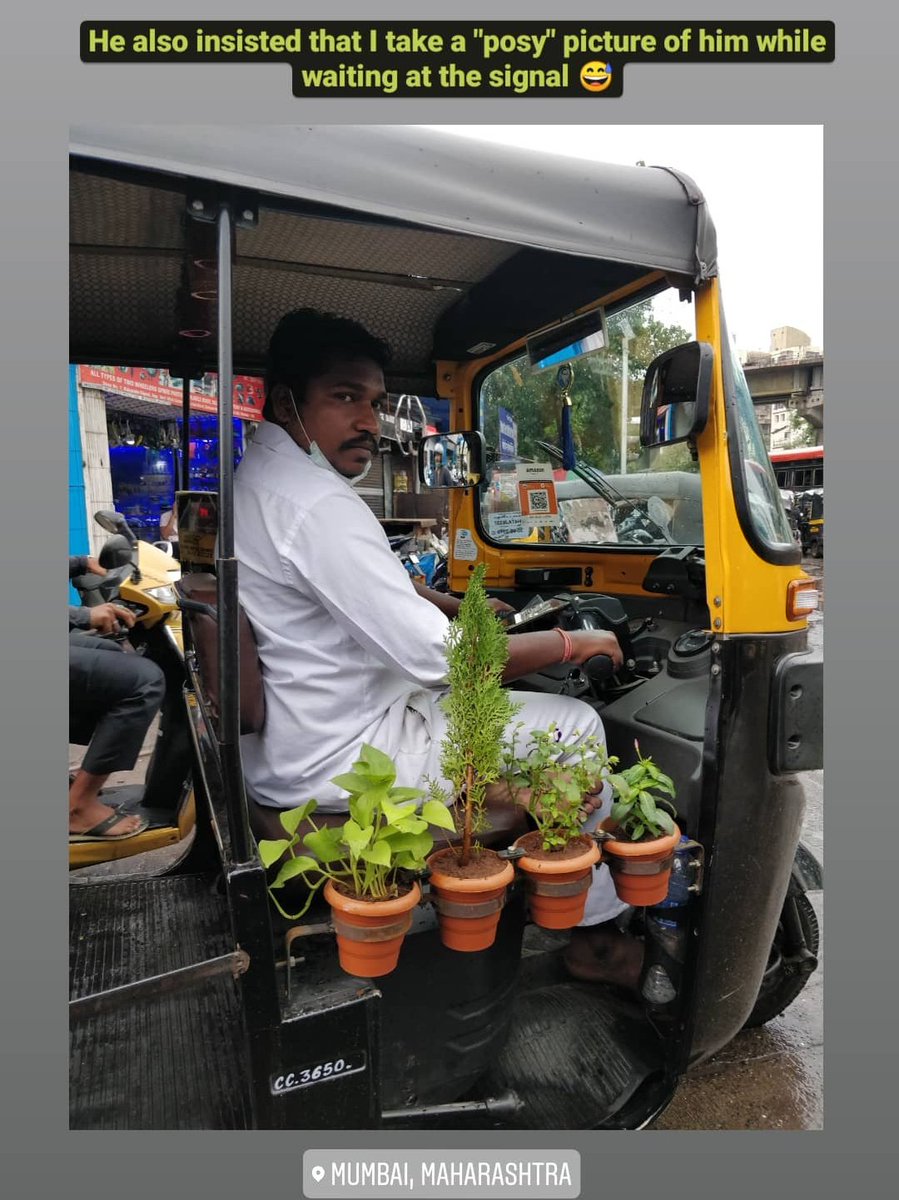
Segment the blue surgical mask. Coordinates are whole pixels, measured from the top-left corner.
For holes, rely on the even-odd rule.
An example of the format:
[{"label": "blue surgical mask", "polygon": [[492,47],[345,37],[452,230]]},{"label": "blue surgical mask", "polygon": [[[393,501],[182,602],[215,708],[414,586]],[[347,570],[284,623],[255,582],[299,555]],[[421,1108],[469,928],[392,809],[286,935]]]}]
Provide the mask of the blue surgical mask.
[{"label": "blue surgical mask", "polygon": [[314,464],[324,469],[329,470],[353,486],[361,482],[369,473],[373,464],[373,459],[370,459],[363,469],[357,476],[349,477],[342,475],[325,456],[316,442],[310,438],[299,415],[292,390],[288,388],[296,419],[304,435],[309,443],[308,455]]}]

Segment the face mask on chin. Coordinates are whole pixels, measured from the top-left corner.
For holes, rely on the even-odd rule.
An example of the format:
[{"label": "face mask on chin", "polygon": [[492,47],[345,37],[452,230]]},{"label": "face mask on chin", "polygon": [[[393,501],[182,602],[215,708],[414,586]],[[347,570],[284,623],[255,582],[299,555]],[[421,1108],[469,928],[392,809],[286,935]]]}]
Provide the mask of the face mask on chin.
[{"label": "face mask on chin", "polygon": [[346,481],[352,486],[359,484],[369,473],[374,463],[371,457],[359,474],[351,477],[346,476],[337,470],[324,454],[316,442],[310,438],[299,415],[292,390],[288,388],[296,419],[304,435],[309,443],[308,454],[313,463],[319,467],[330,471]]}]

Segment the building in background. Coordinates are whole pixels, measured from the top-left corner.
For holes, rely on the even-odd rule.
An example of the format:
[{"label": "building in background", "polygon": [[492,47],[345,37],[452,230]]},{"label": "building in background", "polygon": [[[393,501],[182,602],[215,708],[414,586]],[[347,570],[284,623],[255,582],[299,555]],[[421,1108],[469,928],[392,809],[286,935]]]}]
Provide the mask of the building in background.
[{"label": "building in background", "polygon": [[810,338],[802,331],[790,326],[783,326],[772,330],[769,351],[748,351],[741,356],[744,373],[755,405],[759,425],[769,451],[788,449],[804,445],[824,445],[824,358],[822,349],[811,346]]}]

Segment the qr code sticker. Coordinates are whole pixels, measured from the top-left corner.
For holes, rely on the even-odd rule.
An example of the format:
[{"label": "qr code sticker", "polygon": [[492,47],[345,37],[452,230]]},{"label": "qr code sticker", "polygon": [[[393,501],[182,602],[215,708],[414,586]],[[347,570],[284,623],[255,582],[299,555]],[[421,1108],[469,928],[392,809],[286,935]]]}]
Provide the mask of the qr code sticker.
[{"label": "qr code sticker", "polygon": [[528,496],[530,512],[535,513],[548,513],[550,509],[549,495],[547,491],[542,489],[529,490]]}]

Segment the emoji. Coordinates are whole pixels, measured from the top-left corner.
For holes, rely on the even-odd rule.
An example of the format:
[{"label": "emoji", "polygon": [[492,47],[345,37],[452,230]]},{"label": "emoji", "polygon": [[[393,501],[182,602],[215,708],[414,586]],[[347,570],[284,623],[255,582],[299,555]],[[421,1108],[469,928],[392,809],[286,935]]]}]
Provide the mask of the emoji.
[{"label": "emoji", "polygon": [[580,82],[585,89],[594,93],[602,92],[610,86],[613,74],[611,64],[595,60],[587,63],[582,67],[580,74]]}]

